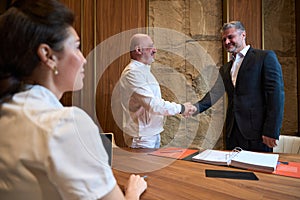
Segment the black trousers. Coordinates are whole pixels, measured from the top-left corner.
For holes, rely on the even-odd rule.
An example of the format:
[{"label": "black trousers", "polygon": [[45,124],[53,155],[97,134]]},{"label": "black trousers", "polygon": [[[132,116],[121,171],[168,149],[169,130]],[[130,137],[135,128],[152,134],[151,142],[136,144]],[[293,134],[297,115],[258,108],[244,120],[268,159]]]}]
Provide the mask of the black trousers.
[{"label": "black trousers", "polygon": [[239,129],[236,123],[235,121],[231,132],[229,135],[229,137],[226,136],[226,149],[229,150],[233,150],[235,147],[239,147],[243,149],[244,150],[260,152],[273,152],[273,148],[269,148],[268,146],[264,144],[262,138],[261,138],[258,140],[248,140],[244,138]]}]

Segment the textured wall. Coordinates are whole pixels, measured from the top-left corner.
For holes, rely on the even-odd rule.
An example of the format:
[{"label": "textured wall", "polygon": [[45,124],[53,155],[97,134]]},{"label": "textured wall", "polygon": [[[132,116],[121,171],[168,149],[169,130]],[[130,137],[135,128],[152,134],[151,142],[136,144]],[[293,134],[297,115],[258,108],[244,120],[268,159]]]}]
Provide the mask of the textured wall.
[{"label": "textured wall", "polygon": [[[218,0],[149,0],[149,33],[153,39],[158,51],[156,57],[156,61],[152,66],[152,70],[161,85],[163,98],[167,100],[183,103],[189,101],[193,103],[200,99],[208,90],[216,78],[217,68],[221,66],[223,59],[222,45],[220,38],[219,30],[222,25],[223,12],[222,7],[222,1]],[[283,126],[283,132],[286,134],[294,134],[297,130],[297,79],[295,37],[295,19],[294,0],[264,0],[265,49],[271,49],[275,50],[282,65],[284,77],[286,98],[285,109],[285,116]],[[201,114],[191,118],[186,119],[180,116],[171,116],[166,118],[165,130],[162,134],[162,146],[169,145],[203,148],[208,148],[223,149],[223,140],[222,131],[224,119],[224,99],[222,99],[212,108]]]},{"label": "textured wall", "polygon": [[282,131],[283,134],[291,135],[295,135],[298,131],[298,123],[297,90],[297,69],[296,46],[295,12],[295,0],[264,0],[264,18],[265,24],[264,35],[265,49],[271,49],[275,51],[282,66],[285,88],[285,100],[284,119]]},{"label": "textured wall", "polygon": [[[156,57],[156,61],[152,66],[152,70],[161,85],[163,98],[167,100],[183,103],[187,101],[194,103],[198,100],[208,91],[215,79],[217,74],[217,67],[221,65],[222,61],[222,45],[220,41],[219,29],[222,25],[222,1],[218,0],[180,0],[174,1],[154,0],[150,0],[149,4],[149,32],[158,50]],[[224,117],[224,113],[223,100],[221,99],[213,108],[201,114],[191,118],[186,119],[180,116],[171,116],[166,118],[165,130],[162,134],[162,146],[170,144],[178,146],[183,146],[209,148],[222,148],[222,132]],[[150,28],[155,27],[155,29]]]}]

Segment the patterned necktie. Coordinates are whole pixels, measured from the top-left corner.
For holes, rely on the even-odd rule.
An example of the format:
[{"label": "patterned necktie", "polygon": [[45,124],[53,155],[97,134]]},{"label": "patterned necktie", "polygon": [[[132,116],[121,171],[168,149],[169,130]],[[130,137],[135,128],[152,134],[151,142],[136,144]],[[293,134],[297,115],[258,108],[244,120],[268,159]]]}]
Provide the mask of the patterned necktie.
[{"label": "patterned necktie", "polygon": [[231,74],[232,82],[234,86],[236,85],[236,81],[239,69],[244,57],[243,54],[239,53],[235,56],[235,59],[233,56],[233,64],[231,70]]}]

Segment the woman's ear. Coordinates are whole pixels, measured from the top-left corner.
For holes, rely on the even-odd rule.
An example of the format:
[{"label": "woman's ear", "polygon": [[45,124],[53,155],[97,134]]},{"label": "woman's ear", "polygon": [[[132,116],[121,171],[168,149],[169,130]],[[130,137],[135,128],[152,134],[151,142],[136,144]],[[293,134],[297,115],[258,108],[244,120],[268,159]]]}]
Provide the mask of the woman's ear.
[{"label": "woman's ear", "polygon": [[52,70],[56,67],[56,57],[53,53],[53,50],[48,46],[50,45],[44,44],[40,44],[37,51],[37,55],[38,55],[42,63],[43,63]]}]

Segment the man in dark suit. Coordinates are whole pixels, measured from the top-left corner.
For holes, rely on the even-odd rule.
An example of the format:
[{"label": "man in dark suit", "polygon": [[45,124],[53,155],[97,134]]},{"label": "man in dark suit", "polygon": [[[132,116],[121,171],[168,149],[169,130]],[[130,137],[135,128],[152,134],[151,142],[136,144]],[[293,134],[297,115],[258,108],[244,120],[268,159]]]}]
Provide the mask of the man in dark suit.
[{"label": "man in dark suit", "polygon": [[204,111],[213,105],[220,97],[224,95],[224,88],[228,97],[225,127],[226,135],[226,149],[230,150],[236,147],[240,147],[245,150],[267,152],[271,152],[276,145],[276,141],[279,137],[282,123],[284,106],[284,90],[281,66],[274,52],[272,51],[255,49],[246,44],[246,32],[242,23],[237,20],[224,24],[221,31],[223,46],[232,56],[232,60],[219,69],[220,75],[215,84],[207,94],[198,102],[194,104],[197,108],[196,114]]}]

